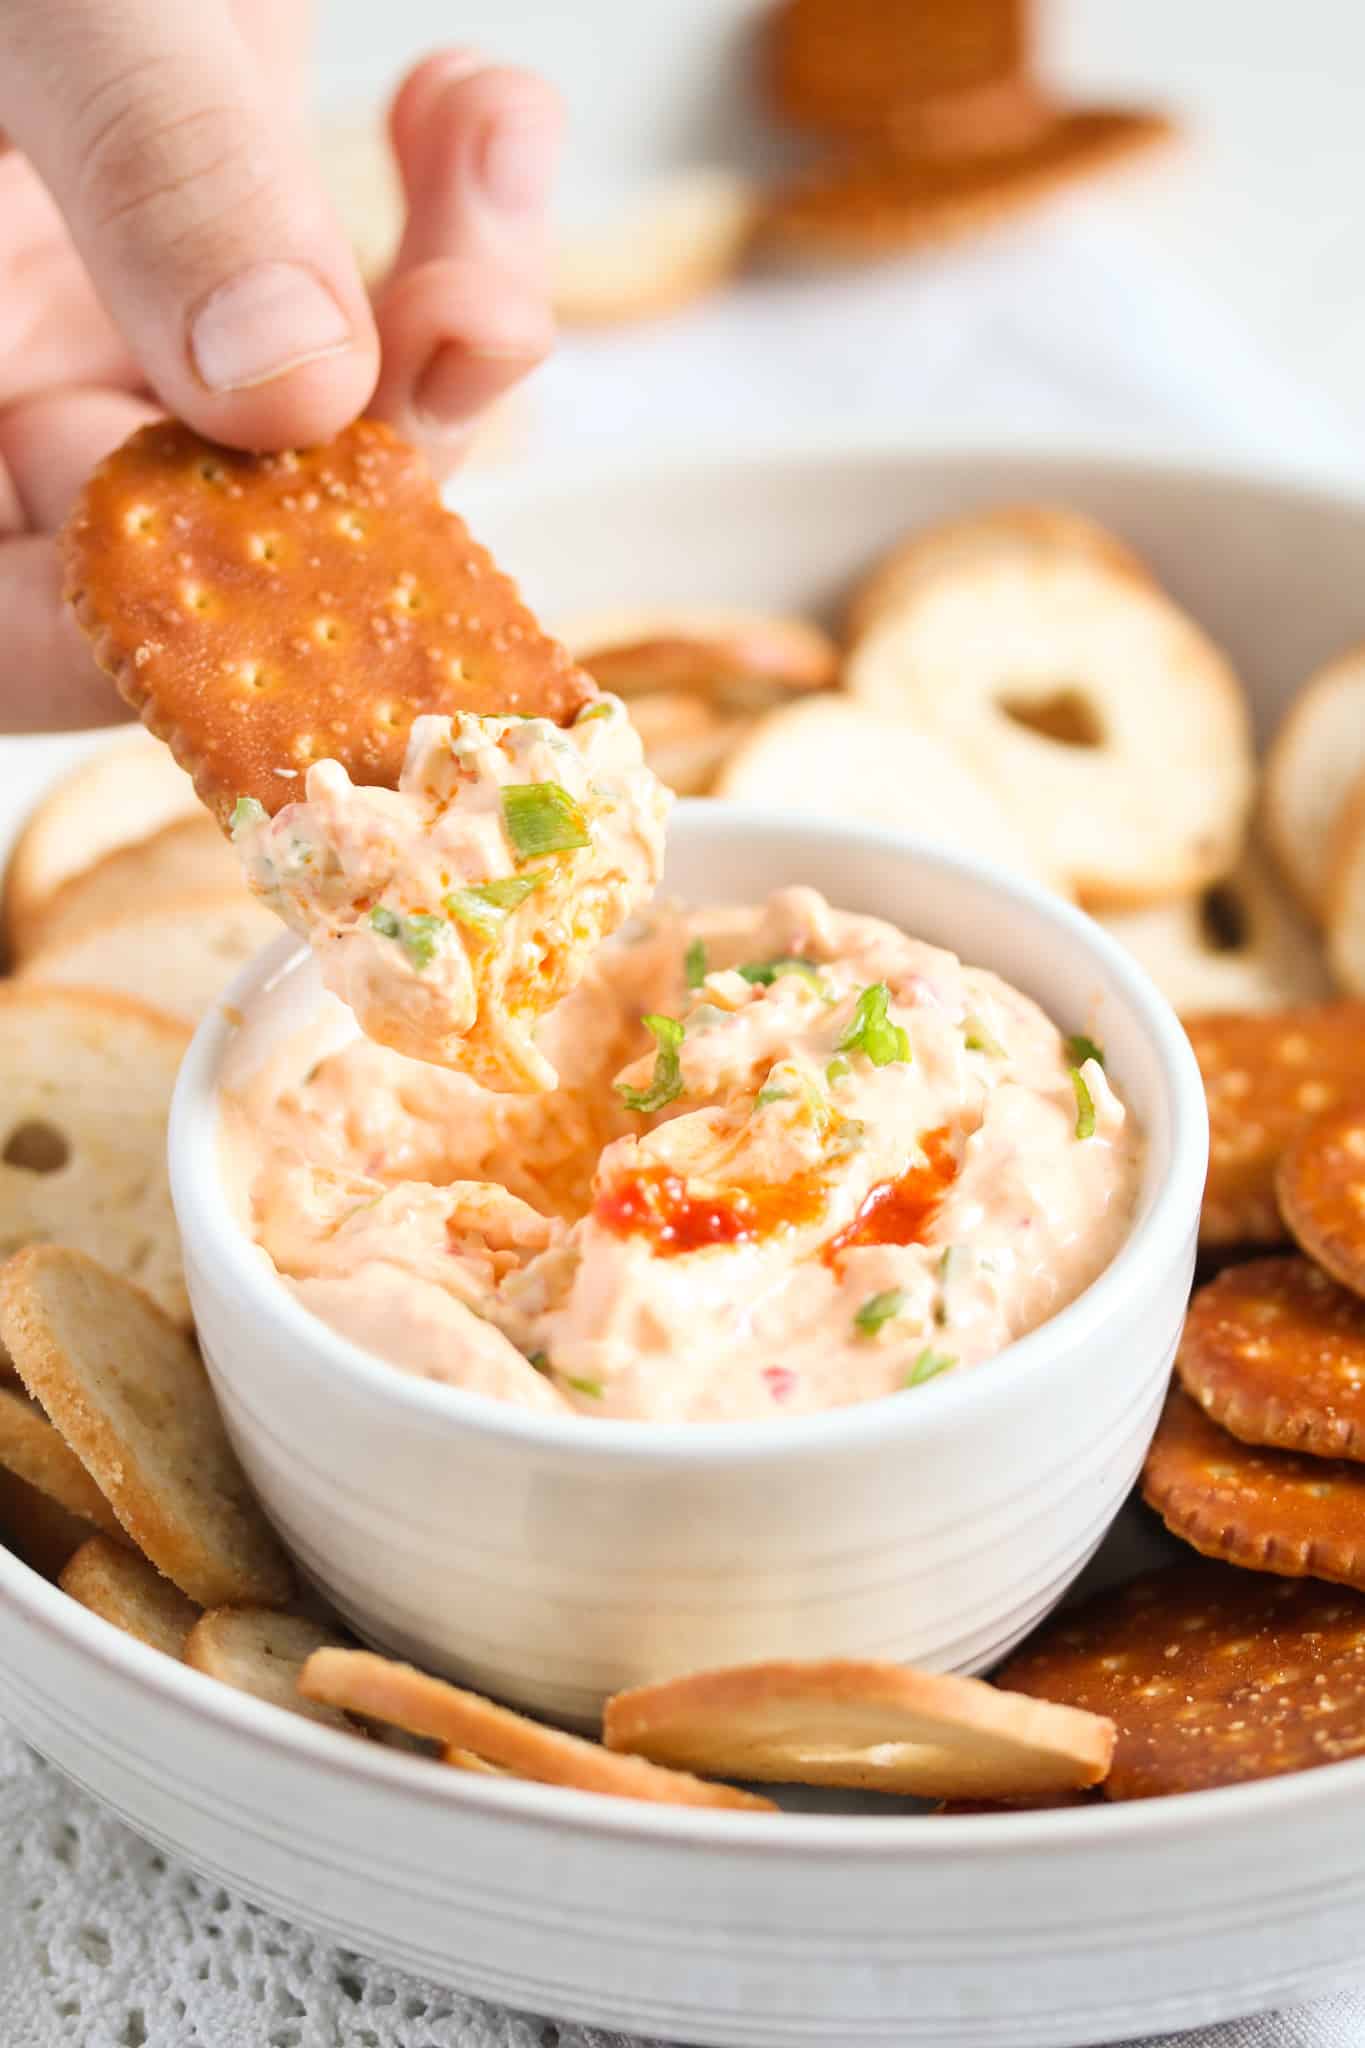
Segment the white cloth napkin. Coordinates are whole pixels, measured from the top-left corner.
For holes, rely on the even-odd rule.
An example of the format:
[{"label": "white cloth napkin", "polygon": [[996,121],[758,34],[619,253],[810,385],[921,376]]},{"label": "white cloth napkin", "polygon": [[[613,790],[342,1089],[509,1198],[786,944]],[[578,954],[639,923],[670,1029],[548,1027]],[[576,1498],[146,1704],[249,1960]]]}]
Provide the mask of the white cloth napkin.
[{"label": "white cloth napkin", "polygon": [[[908,437],[1123,436],[1346,476],[1365,476],[1365,456],[1330,409],[1273,372],[1245,334],[1164,269],[1159,256],[1096,200],[1004,238],[909,267],[846,276],[758,279],[664,324],[590,338],[570,337],[534,388],[527,453],[616,459],[709,443],[735,448],[837,429]],[[503,2011],[364,1961],[251,1908],[163,1858],[0,1730],[0,2039],[6,2048],[351,2048],[642,2048],[621,2036]],[[1365,1992],[1181,2037],[1188,2048],[1354,2048],[1365,2042]]]}]

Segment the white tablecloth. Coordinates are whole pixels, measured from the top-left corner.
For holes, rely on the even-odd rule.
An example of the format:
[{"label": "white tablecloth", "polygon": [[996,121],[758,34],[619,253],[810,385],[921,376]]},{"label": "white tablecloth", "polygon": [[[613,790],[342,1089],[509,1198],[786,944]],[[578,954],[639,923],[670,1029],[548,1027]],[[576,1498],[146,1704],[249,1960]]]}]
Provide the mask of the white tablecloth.
[{"label": "white tablecloth", "polygon": [[[1165,272],[1158,253],[1117,228],[1099,200],[1004,238],[906,270],[862,274],[834,284],[818,279],[760,279],[662,326],[569,342],[540,378],[525,421],[528,451],[611,459],[710,442],[737,447],[841,428],[906,435],[1122,435],[1363,477],[1365,458],[1327,406],[1272,375],[1249,338]],[[623,2037],[495,2009],[358,1959],[254,1910],[157,1854],[0,1731],[0,2036],[5,2048],[506,2048],[616,2048]],[[1185,2037],[1205,2048],[1349,2048],[1365,2042],[1365,1992]]]}]

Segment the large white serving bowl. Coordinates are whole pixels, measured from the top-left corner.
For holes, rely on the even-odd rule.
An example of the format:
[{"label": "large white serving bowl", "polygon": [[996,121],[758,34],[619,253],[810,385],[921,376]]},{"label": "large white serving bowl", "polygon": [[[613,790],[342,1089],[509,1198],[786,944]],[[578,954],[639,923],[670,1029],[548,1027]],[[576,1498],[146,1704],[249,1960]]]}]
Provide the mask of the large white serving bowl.
[{"label": "large white serving bowl", "polygon": [[1059,1597],[1094,1550],[1129,1490],[1152,1432],[1187,1302],[1208,1143],[1203,1088],[1185,1033],[1147,978],[1091,918],[983,863],[934,851],[902,836],[713,804],[685,804],[673,814],[664,891],[689,903],[754,903],[785,883],[813,884],[844,909],[875,913],[1023,987],[1066,1031],[1088,1030],[1105,1044],[1108,1070],[1145,1134],[1144,1176],[1131,1229],[1116,1259],[1076,1301],[988,1364],[882,1401],[783,1420],[689,1426],[539,1415],[409,1375],[358,1349],[304,1309],[245,1234],[226,1187],[220,1125],[223,1093],[295,1043],[301,1068],[313,1063],[323,996],[312,960],[286,942],[246,969],[201,1027],[182,1067],[170,1127],[171,1182],[201,1347],[232,1437],[265,1506],[310,1576],[363,1636],[389,1650],[536,1709],[590,1723],[608,1692],[688,1670],[768,1656],[885,1656],[938,1669],[979,1670],[997,1661]]},{"label": "large white serving bowl", "polygon": [[[246,1894],[357,1949],[522,2008],[725,2048],[924,2042],[927,2048],[1055,2048],[1115,2041],[1279,2006],[1359,1975],[1365,1944],[1365,1759],[1263,1784],[1121,1807],[935,1821],[844,1809],[770,1816],[645,1808],[442,1770],[274,1711],[118,1635],[0,1550],[0,1709],[38,1748],[157,1843]],[[1076,504],[1121,530],[1234,655],[1265,731],[1313,663],[1365,633],[1365,499],[1175,461],[981,449],[931,452],[884,448],[710,463],[607,479],[541,475],[488,496],[473,522],[543,605],[562,611],[629,597],[826,606],[871,552],[909,523],[993,500],[1043,497]],[[0,742],[0,841],[75,750],[68,742]],[[1126,1511],[1091,1568],[1122,1576],[1154,1553],[1150,1517]]]}]

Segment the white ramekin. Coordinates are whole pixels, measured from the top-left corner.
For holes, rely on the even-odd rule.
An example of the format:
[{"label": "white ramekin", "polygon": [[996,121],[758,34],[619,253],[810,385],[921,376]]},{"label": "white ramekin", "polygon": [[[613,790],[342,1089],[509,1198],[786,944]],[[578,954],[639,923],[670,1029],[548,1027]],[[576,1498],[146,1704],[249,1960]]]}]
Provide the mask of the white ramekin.
[{"label": "white ramekin", "polygon": [[988,1364],[915,1393],[817,1416],[739,1424],[671,1425],[535,1416],[405,1374],[338,1337],[295,1301],[237,1224],[220,1167],[218,1101],[225,1062],[254,1061],[302,1021],[319,997],[312,961],[286,940],[248,968],[200,1028],[182,1067],[169,1133],[171,1180],[200,1342],[233,1439],[264,1504],[304,1569],[365,1639],[479,1688],[568,1720],[587,1721],[610,1690],[682,1670],[769,1655],[877,1655],[964,1672],[988,1667],[1034,1626],[1091,1555],[1132,1483],[1152,1431],[1186,1306],[1208,1142],[1203,1089],[1183,1030],[1139,968],[1088,917],[993,868],[919,845],[912,838],[709,804],[677,808],[664,888],[688,901],[752,901],[783,883],[812,883],[842,908],[875,913],[996,971],[1037,998],[1060,1025],[1102,1037],[1112,1073],[1147,1134],[1145,1179],[1131,1232],[1111,1266],[1072,1306]]}]

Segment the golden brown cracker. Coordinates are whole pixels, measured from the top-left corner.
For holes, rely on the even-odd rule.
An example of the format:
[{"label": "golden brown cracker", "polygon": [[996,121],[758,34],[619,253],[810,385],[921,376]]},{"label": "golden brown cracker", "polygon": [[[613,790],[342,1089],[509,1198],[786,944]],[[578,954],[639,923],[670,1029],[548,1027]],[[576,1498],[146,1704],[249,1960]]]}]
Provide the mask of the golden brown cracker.
[{"label": "golden brown cracker", "polygon": [[18,965],[41,978],[46,958],[135,910],[149,912],[188,893],[209,889],[234,892],[245,901],[247,894],[237,857],[197,802],[192,815],[175,820],[141,840],[114,849],[56,889],[29,930],[27,943]]},{"label": "golden brown cracker", "polygon": [[60,1434],[24,1393],[0,1386],[0,1465],[118,1543],[126,1543],[123,1530],[103,1494]]},{"label": "golden brown cracker", "polygon": [[422,713],[522,714],[567,721],[593,694],[592,682],[540,628],[511,583],[444,505],[422,456],[385,425],[360,420],[321,448],[255,456],[217,447],[175,421],[141,428],[95,471],[64,530],[65,594],[102,667],[192,776],[201,799],[225,825],[238,796],[251,796],[272,814],[302,792],[303,773],[314,759],[337,758],[358,783],[396,786],[412,721]]},{"label": "golden brown cracker", "polygon": [[1214,1422],[1244,1442],[1329,1458],[1365,1459],[1365,1304],[1310,1262],[1297,1257],[1274,1257],[1230,1265],[1193,1295],[1177,1359],[1177,1372],[1186,1391]]},{"label": "golden brown cracker", "polygon": [[288,1603],[293,1576],[230,1446],[206,1373],[191,1340],[144,1293],[81,1253],[52,1245],[29,1247],[0,1268],[0,1332],[22,1377],[98,1484],[127,1533],[153,1564],[199,1605]]},{"label": "golden brown cracker", "polygon": [[1210,1163],[1200,1223],[1200,1245],[1276,1244],[1286,1237],[1276,1197],[1275,1172],[1281,1153],[1318,1115],[1352,1101],[1365,1102],[1365,1002],[1346,1001],[1253,1014],[1222,1012],[1188,1016],[1184,1021],[1204,1079],[1210,1119]]},{"label": "golden brown cracker", "polygon": [[[1028,13],[1020,0],[924,0],[911,9],[894,0],[782,0],[768,26],[767,75],[778,110],[789,120],[839,132],[859,133],[900,123],[904,130],[944,141],[954,134],[986,139],[996,132],[1014,96],[1024,92],[1031,54]],[[942,123],[955,113],[951,129],[914,127],[936,113]]]},{"label": "golden brown cracker", "polygon": [[[246,893],[239,881],[235,887],[188,891],[148,906],[136,905],[64,942],[47,946],[19,973],[19,981],[39,980],[48,986],[98,987],[145,1001],[190,1026],[208,1011],[240,968],[281,933],[278,919],[263,903]],[[215,829],[205,817],[205,828],[218,839]]]},{"label": "golden brown cracker", "polygon": [[686,692],[733,711],[762,710],[794,693],[829,688],[837,679],[840,656],[833,639],[814,623],[795,616],[699,607],[596,613],[571,621],[563,628],[566,644],[601,687],[630,700],[661,692]]},{"label": "golden brown cracker", "polygon": [[70,1513],[52,1498],[0,1466],[0,1538],[13,1553],[42,1576],[54,1582],[75,1552],[97,1533],[92,1523]]},{"label": "golden brown cracker", "polygon": [[309,1617],[256,1607],[225,1607],[210,1610],[197,1620],[184,1642],[183,1662],[221,1682],[317,1722],[355,1733],[355,1724],[338,1709],[306,1699],[298,1690],[298,1681],[308,1658],[320,1648],[344,1646],[334,1630]]},{"label": "golden brown cracker", "polygon": [[172,1657],[179,1658],[201,1611],[146,1559],[126,1546],[99,1534],[88,1539],[68,1560],[57,1581],[65,1593],[112,1625]]},{"label": "golden brown cracker", "polygon": [[465,1750],[517,1777],[662,1804],[771,1810],[768,1800],[634,1758],[617,1756],[591,1741],[541,1724],[437,1678],[366,1651],[324,1649],[309,1658],[299,1684],[305,1697],[346,1711],[383,1720],[442,1743],[443,1747]]},{"label": "golden brown cracker", "polygon": [[1281,1450],[1248,1445],[1218,1427],[1180,1386],[1172,1386],[1140,1480],[1144,1497],[1170,1530],[1201,1553],[1251,1570],[1291,1577],[1314,1577],[1365,1589],[1365,1469],[1355,1463],[1301,1456]]},{"label": "golden brown cracker", "polygon": [[1110,1717],[1118,1730],[1114,1758],[1103,1788],[1106,1798],[1124,1800],[1193,1791],[1317,1767],[1365,1752],[1365,1598],[1311,1581],[1291,1582],[1201,1562],[1165,1567],[1054,1615],[997,1674],[1000,1683],[1042,1698],[1069,1703]]},{"label": "golden brown cracker", "polygon": [[920,1672],[892,1663],[846,1660],[768,1663],[697,1673],[616,1694],[604,1709],[604,1740],[610,1749],[640,1754],[671,1767],[752,1780],[823,1785],[933,1798],[1022,1798],[1091,1785],[1104,1778],[1114,1734],[1105,1720],[1066,1709],[1042,1714],[1037,1701],[1017,1698],[975,1678]]},{"label": "golden brown cracker", "polygon": [[1356,1296],[1365,1296],[1365,1106],[1365,1102],[1328,1111],[1299,1133],[1281,1154],[1276,1173],[1276,1192],[1282,1217],[1302,1250]]}]

